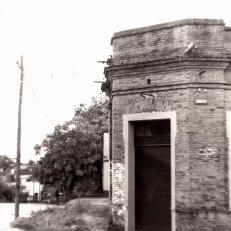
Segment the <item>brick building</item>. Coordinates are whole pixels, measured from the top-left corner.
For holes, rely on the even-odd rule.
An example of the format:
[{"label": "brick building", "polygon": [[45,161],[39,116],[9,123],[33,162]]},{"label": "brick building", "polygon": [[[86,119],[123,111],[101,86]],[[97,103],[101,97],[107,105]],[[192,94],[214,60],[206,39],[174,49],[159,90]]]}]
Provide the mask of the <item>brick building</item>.
[{"label": "brick building", "polygon": [[112,191],[113,215],[114,223],[123,222],[126,231],[144,230],[167,231],[176,231],[201,230],[206,231],[231,230],[231,167],[231,40],[231,28],[225,26],[223,20],[197,19],[187,19],[179,21],[130,30],[115,33],[112,38],[113,56],[104,72],[107,79],[106,90],[111,99],[111,131]]}]

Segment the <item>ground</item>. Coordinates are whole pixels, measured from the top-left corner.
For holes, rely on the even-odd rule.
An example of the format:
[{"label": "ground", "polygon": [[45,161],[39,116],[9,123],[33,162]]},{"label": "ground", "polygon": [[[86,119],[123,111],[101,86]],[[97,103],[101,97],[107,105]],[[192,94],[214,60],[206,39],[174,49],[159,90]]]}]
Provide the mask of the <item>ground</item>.
[{"label": "ground", "polygon": [[26,231],[32,230],[35,231],[104,231],[113,230],[110,228],[111,220],[111,207],[109,199],[97,198],[93,199],[80,199],[72,200],[65,204],[58,207],[49,208],[44,211],[40,211],[33,213],[30,218],[20,218],[12,223],[12,227],[20,228]]}]

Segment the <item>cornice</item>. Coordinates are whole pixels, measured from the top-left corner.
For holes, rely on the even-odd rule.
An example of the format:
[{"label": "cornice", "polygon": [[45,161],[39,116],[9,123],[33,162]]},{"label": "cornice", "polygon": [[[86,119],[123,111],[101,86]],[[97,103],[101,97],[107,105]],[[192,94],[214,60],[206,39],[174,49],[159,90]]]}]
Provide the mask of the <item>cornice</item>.
[{"label": "cornice", "polygon": [[162,59],[148,60],[150,61],[131,63],[125,63],[117,65],[113,65],[113,64],[105,68],[104,73],[107,76],[109,72],[124,71],[132,69],[137,69],[147,67],[152,67],[153,72],[163,72],[182,69],[188,68],[195,69],[199,68],[208,69],[225,69],[229,66],[230,66],[231,61],[231,57],[198,57],[190,57],[181,56],[177,57],[167,57]]},{"label": "cornice", "polygon": [[182,71],[191,71],[196,70],[199,72],[203,70],[203,71],[214,70],[219,70],[224,69],[228,71],[231,71],[231,69],[221,68],[219,68],[215,66],[207,66],[209,67],[201,66],[185,66],[181,65],[183,66],[178,66],[166,68],[166,66],[162,67],[164,68],[155,69],[155,68],[147,70],[148,69],[142,70],[140,70],[132,72],[124,72],[123,70],[115,72],[110,76],[114,79],[113,80],[125,78],[131,78],[138,77],[143,75],[145,76],[153,74],[159,74],[174,73]]},{"label": "cornice", "polygon": [[167,84],[151,86],[147,86],[138,88],[134,88],[120,89],[112,90],[112,96],[122,95],[135,94],[152,92],[165,91],[180,90],[196,88],[216,89],[231,90],[231,83],[223,82],[218,83],[216,82],[204,83],[206,82],[185,82],[183,83]]}]

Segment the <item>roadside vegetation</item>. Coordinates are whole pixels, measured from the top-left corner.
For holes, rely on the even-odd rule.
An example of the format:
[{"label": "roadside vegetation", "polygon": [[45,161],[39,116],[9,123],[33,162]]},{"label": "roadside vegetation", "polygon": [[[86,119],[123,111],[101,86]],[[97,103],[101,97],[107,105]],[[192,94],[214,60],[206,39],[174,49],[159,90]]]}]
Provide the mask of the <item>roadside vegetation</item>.
[{"label": "roadside vegetation", "polygon": [[[5,155],[0,155],[0,202],[12,202],[14,201],[15,193],[15,178],[13,173],[12,172],[12,171],[14,168],[15,163],[10,158]],[[23,190],[26,188],[22,187],[21,188],[20,193],[19,198],[20,196],[20,202],[26,202],[27,196],[28,198],[28,193]]]},{"label": "roadside vegetation", "polygon": [[98,199],[78,199],[72,200],[63,206],[55,206],[42,211],[34,212],[31,217],[27,218],[19,218],[10,225],[15,228],[19,228],[25,231],[104,231],[113,230],[110,228],[111,222],[111,209],[109,201],[106,199]]},{"label": "roadside vegetation", "polygon": [[33,165],[32,172],[32,177],[44,185],[44,191],[52,187],[57,189],[62,195],[66,201],[70,199],[80,197],[84,195],[95,194],[102,194],[102,179],[103,149],[103,133],[107,129],[108,119],[108,101],[104,98],[93,98],[90,106],[87,106],[81,104],[75,109],[74,116],[71,120],[56,126],[53,132],[45,137],[41,144],[35,145],[35,153],[42,156],[37,163]]}]

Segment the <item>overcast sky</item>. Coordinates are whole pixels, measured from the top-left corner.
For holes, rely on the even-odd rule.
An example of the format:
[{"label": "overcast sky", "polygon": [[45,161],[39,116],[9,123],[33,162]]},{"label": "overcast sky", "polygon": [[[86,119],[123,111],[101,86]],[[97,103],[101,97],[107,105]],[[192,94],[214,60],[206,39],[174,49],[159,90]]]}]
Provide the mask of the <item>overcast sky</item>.
[{"label": "overcast sky", "polygon": [[231,27],[230,0],[224,0],[202,0],[187,1],[183,0],[138,0],[119,0],[115,1],[105,0],[59,0],[0,0],[0,76],[1,80],[0,89],[0,106],[1,110],[0,123],[0,155],[8,155],[16,158],[17,117],[18,99],[18,91],[20,71],[16,63],[22,53],[24,57],[25,71],[25,80],[22,121],[22,162],[26,162],[30,159],[35,159],[33,146],[38,143],[49,133],[53,131],[55,125],[63,122],[72,118],[75,106],[81,103],[89,103],[91,97],[100,95],[100,85],[92,82],[96,80],[103,81],[103,64],[97,64],[97,60],[106,60],[112,52],[110,40],[114,32],[139,27],[152,25],[185,18],[208,18],[223,19],[227,25]]}]

